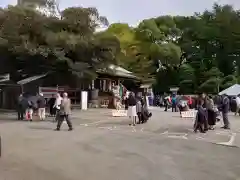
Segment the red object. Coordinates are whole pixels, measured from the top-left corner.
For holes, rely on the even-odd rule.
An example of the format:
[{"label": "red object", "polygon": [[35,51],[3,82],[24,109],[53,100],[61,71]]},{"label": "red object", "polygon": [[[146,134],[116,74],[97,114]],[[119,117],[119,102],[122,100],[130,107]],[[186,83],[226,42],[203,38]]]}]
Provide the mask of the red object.
[{"label": "red object", "polygon": [[30,113],[28,111],[26,114],[26,120],[30,120]]},{"label": "red object", "polygon": [[168,100],[169,100],[169,104],[170,103],[172,102],[172,98],[170,96]]},{"label": "red object", "polygon": [[191,105],[192,103],[192,99],[190,95],[188,99],[188,104]]}]

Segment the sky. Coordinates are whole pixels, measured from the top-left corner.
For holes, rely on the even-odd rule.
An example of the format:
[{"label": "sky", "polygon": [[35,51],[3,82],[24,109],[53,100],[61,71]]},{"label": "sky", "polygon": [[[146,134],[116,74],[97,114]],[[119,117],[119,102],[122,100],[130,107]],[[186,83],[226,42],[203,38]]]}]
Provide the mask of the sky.
[{"label": "sky", "polygon": [[[220,4],[231,4],[236,9],[240,9],[240,0],[181,0],[59,0],[61,9],[68,7],[74,6],[91,7],[96,7],[99,11],[101,16],[106,16],[110,23],[117,22],[121,22],[128,23],[132,25],[138,24],[141,20],[162,15],[191,15],[195,12],[202,12],[206,9],[211,9],[214,2],[218,2]],[[16,4],[16,0],[0,0],[0,6],[5,7],[9,4]]]}]

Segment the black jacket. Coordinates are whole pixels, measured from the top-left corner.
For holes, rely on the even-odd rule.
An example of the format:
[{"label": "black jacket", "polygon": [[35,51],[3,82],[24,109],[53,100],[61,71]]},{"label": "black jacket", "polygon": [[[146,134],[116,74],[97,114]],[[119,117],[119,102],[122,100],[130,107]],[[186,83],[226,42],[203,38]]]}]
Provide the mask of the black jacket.
[{"label": "black jacket", "polygon": [[136,104],[136,98],[134,96],[130,95],[128,99],[128,106],[135,106]]},{"label": "black jacket", "polygon": [[45,97],[40,96],[37,101],[38,107],[39,108],[45,108],[46,106],[46,102],[44,98]]}]

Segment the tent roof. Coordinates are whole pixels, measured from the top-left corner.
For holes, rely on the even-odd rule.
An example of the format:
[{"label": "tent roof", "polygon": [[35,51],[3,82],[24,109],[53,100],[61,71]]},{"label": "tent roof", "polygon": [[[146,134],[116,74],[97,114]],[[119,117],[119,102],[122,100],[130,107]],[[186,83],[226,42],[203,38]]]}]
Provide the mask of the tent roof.
[{"label": "tent roof", "polygon": [[232,86],[220,92],[219,91],[219,95],[227,94],[229,96],[236,96],[240,94],[240,85],[238,84],[236,84]]}]

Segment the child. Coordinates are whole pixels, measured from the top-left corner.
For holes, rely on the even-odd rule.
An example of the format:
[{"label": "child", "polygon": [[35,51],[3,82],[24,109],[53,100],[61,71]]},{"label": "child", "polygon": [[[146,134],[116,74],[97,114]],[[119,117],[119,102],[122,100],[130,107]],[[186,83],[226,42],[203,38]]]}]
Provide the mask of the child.
[{"label": "child", "polygon": [[206,112],[204,108],[203,107],[204,101],[202,100],[200,100],[198,107],[198,111],[196,116],[196,120],[194,126],[194,132],[197,132],[198,130],[202,133],[206,133],[206,131],[204,129],[204,123],[205,123],[207,119],[206,118]]}]

